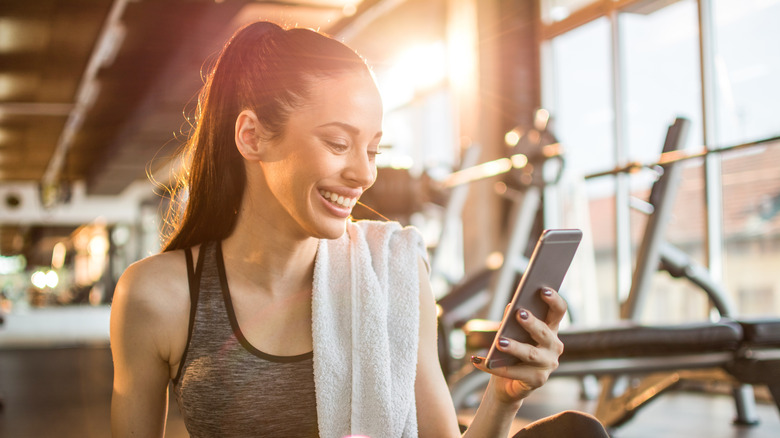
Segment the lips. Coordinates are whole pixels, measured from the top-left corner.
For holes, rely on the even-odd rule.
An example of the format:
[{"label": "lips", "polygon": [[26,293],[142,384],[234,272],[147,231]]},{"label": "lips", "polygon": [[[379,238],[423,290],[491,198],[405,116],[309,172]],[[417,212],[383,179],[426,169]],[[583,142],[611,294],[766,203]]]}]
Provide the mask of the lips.
[{"label": "lips", "polygon": [[350,197],[338,194],[330,191],[324,190],[319,190],[319,193],[327,200],[331,203],[339,207],[344,208],[350,209],[356,205],[358,198],[356,197]]}]

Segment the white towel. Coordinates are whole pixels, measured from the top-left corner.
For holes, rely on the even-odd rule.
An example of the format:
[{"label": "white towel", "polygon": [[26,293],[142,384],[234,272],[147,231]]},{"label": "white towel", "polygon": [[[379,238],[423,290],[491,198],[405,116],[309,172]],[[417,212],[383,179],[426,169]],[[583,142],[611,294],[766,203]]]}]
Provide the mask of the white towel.
[{"label": "white towel", "polygon": [[417,358],[419,317],[419,286],[418,261],[421,256],[427,261],[422,236],[414,229],[391,222],[360,221],[347,223],[347,231],[339,240],[320,240],[315,265],[312,304],[314,371],[319,429],[321,438],[342,438],[353,434],[374,438],[417,437],[417,425],[414,386]]}]

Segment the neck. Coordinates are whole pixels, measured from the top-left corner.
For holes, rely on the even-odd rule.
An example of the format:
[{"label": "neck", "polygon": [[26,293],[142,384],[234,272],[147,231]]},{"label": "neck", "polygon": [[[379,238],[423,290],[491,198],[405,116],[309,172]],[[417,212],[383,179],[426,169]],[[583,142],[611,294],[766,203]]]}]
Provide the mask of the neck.
[{"label": "neck", "polygon": [[254,214],[249,210],[241,210],[234,231],[222,244],[224,260],[229,269],[260,289],[276,295],[310,288],[313,280],[314,262],[318,245],[318,239],[308,236],[295,235],[289,231],[277,229],[273,223],[263,220],[263,216]]}]

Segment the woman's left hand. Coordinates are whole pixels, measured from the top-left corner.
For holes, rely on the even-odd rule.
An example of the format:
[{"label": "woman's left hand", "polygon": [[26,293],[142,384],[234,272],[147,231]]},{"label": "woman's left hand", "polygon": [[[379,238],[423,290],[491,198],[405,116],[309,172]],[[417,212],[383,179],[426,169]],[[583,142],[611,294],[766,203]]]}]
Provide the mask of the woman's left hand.
[{"label": "woman's left hand", "polygon": [[484,357],[473,357],[472,361],[475,367],[492,375],[489,391],[502,403],[517,403],[526,397],[534,390],[542,386],[546,382],[550,375],[558,366],[558,359],[562,352],[564,347],[558,336],[559,325],[567,309],[567,305],[564,299],[555,291],[546,287],[538,292],[549,307],[548,313],[545,320],[540,320],[528,311],[520,308],[513,316],[537,343],[535,346],[505,338],[497,345],[499,349],[520,359],[519,364],[491,369],[486,368]]}]

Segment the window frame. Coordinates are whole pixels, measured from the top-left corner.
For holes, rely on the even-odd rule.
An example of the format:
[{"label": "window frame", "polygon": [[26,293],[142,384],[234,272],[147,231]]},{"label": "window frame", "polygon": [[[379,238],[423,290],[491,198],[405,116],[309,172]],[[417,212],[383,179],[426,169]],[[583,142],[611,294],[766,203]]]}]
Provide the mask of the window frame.
[{"label": "window frame", "polygon": [[[650,7],[663,8],[669,4],[669,0],[595,0],[559,21],[547,23],[543,20],[544,0],[538,0],[537,24],[539,31],[537,45],[540,49],[542,71],[540,87],[544,90],[549,90],[549,67],[551,63],[550,43],[553,39],[602,17],[608,19],[611,29],[611,61],[614,122],[613,131],[615,150],[614,161],[619,169],[629,164],[625,137],[626,113],[620,49],[621,39],[618,16],[621,12]],[[724,252],[722,179],[720,154],[706,154],[704,161],[705,244],[706,264],[716,282],[722,279]],[[714,59],[715,55],[713,29],[712,0],[696,0],[698,15],[702,111],[702,135],[706,152],[715,150],[715,124]],[[631,252],[629,203],[630,191],[628,176],[624,173],[617,173],[615,181],[615,237],[617,244],[615,250],[615,285],[621,301],[630,289],[633,267]],[[542,92],[542,107],[548,105],[550,94]]]}]

